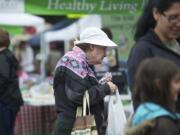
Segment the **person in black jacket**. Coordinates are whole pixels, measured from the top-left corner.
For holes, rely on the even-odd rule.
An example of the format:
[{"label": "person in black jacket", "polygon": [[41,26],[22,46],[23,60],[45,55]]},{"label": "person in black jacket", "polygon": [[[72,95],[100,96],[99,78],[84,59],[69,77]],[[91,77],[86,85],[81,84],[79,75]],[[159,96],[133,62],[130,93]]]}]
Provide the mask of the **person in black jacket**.
[{"label": "person in black jacket", "polygon": [[178,66],[173,62],[163,58],[155,57],[153,58],[149,58],[143,61],[140,65],[135,75],[134,98],[141,103],[137,109],[137,110],[130,120],[126,130],[126,135],[179,135],[180,131],[180,113],[176,113],[176,106],[175,102],[177,101],[178,93],[180,90],[180,70]]},{"label": "person in black jacket", "polygon": [[1,63],[0,70],[0,135],[11,135],[15,134],[13,132],[15,120],[17,113],[21,106],[23,102],[19,87],[18,77],[17,75],[18,67],[18,63],[15,57],[11,51],[8,48],[10,41],[8,32],[2,29],[0,29],[0,65]]},{"label": "person in black jacket", "polygon": [[[134,76],[141,62],[146,59],[152,57],[161,57],[167,59],[168,59],[174,62],[179,66],[180,66],[180,43],[178,39],[179,39],[180,33],[180,0],[148,0],[146,4],[142,13],[142,14],[137,22],[135,32],[134,39],[136,43],[135,44],[131,50],[128,60],[128,81],[131,89],[133,92],[134,80]],[[136,109],[139,103],[133,99],[134,104],[134,108]],[[180,106],[176,106],[179,110],[180,112]]]},{"label": "person in black jacket", "polygon": [[91,113],[95,116],[96,125],[99,133],[99,135],[101,134],[101,129],[103,122],[103,114],[104,104],[103,100],[105,96],[109,94],[114,93],[117,88],[117,86],[109,80],[106,84],[100,84],[97,79],[90,65],[99,64],[105,56],[107,47],[114,47],[117,45],[110,40],[107,36],[101,29],[94,27],[89,27],[83,31],[80,35],[80,40],[76,40],[74,43],[75,45],[72,50],[66,53],[58,62],[56,66],[53,86],[54,88],[55,101],[57,109],[58,115],[57,122],[55,128],[53,132],[54,135],[70,135],[76,116],[76,110],[78,106],[82,104],[83,95],[86,90],[88,90],[90,98],[90,109]]}]

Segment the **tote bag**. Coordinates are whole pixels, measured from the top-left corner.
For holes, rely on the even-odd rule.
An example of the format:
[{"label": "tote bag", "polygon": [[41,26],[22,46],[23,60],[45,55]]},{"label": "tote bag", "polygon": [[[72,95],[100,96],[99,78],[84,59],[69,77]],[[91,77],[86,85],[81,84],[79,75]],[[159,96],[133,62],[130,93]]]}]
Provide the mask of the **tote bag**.
[{"label": "tote bag", "polygon": [[[89,96],[88,91],[86,91],[83,98],[83,107],[78,107],[77,109],[76,116],[76,120],[75,120],[71,134],[72,135],[98,135],[96,127],[96,125],[95,121],[94,116],[90,114],[90,109]],[[88,107],[88,115],[86,115],[86,111]],[[83,113],[82,111],[83,109]]]}]

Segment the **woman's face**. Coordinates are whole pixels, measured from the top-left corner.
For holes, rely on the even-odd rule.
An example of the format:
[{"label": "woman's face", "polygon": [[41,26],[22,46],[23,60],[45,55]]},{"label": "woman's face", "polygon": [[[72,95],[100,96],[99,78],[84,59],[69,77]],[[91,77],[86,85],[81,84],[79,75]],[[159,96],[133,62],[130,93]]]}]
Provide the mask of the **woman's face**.
[{"label": "woman's face", "polygon": [[178,99],[178,94],[180,91],[180,73],[178,74],[173,78],[171,82],[170,87],[171,96],[174,101],[177,101]]},{"label": "woman's face", "polygon": [[166,11],[162,13],[156,12],[154,15],[154,17],[157,23],[155,28],[165,40],[170,41],[177,38],[178,37],[180,37],[180,1],[179,3],[175,3]]},{"label": "woman's face", "polygon": [[101,46],[97,46],[95,45],[91,47],[87,54],[88,62],[90,65],[99,64],[101,63],[106,54],[106,51],[107,47]]}]

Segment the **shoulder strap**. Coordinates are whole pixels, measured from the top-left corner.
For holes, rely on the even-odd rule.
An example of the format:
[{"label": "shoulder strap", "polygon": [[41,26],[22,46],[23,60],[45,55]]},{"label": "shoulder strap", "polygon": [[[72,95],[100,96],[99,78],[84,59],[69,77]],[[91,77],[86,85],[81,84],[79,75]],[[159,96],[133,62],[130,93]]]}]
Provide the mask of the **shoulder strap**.
[{"label": "shoulder strap", "polygon": [[89,94],[87,89],[84,94],[83,101],[83,116],[87,115],[86,114],[87,106],[88,108],[88,113],[90,116],[90,107]]},{"label": "shoulder strap", "polygon": [[83,108],[82,106],[78,106],[76,112],[76,117],[81,116],[85,116],[86,115],[86,111],[88,108],[88,115],[90,115],[90,106],[89,95],[88,90],[86,90],[83,97]]}]

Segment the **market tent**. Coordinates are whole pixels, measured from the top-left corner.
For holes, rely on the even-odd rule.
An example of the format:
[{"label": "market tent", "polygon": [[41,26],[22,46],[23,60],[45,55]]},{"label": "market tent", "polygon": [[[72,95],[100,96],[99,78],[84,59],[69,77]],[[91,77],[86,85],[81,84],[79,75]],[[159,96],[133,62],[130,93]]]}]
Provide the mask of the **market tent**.
[{"label": "market tent", "polygon": [[37,32],[43,31],[45,27],[44,28],[45,20],[41,17],[35,16],[30,14],[24,13],[0,13],[0,25],[15,26],[34,26],[36,28]]},{"label": "market tent", "polygon": [[[46,30],[47,31],[56,31],[64,28],[70,25],[78,19],[71,19],[65,18],[67,19],[64,19],[60,21],[51,27],[50,29]],[[40,45],[40,37],[41,33],[37,33],[37,34],[28,40],[28,42],[31,46],[35,47],[39,47]]]},{"label": "market tent", "polygon": [[75,22],[69,26],[66,27],[60,30],[54,31],[52,31],[46,32],[44,36],[45,42],[49,42],[62,40],[66,41],[72,39],[77,38],[83,29],[84,29],[91,26],[100,27],[98,28],[102,27],[101,19],[100,15],[89,15],[85,16]]}]

